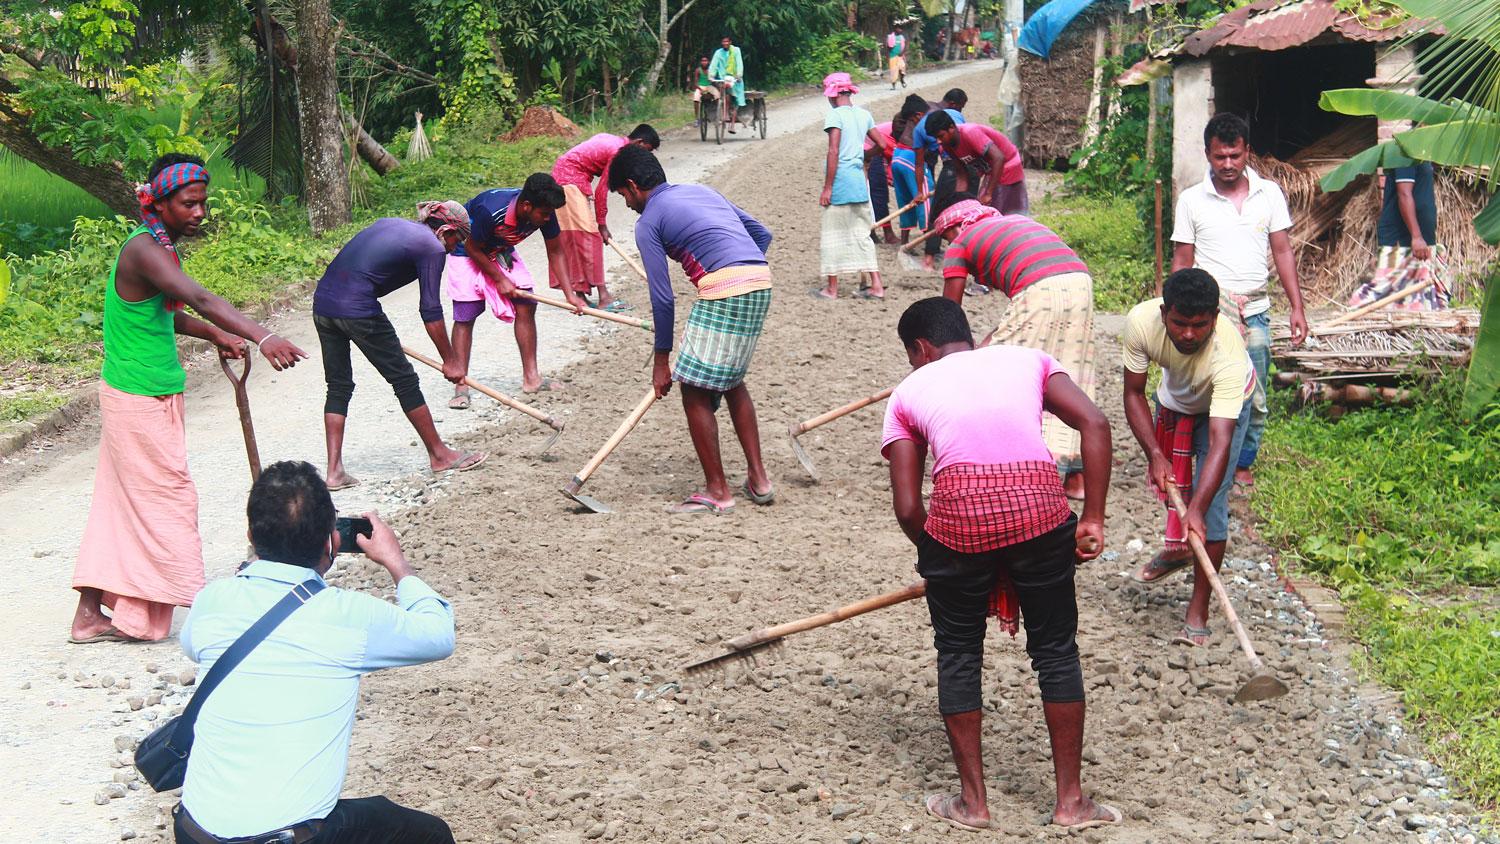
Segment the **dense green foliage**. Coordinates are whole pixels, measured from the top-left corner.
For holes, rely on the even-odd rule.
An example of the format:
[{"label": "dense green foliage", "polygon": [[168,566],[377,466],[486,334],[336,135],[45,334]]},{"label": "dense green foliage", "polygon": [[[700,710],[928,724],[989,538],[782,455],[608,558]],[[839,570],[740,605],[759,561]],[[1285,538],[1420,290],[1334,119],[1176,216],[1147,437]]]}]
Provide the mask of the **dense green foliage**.
[{"label": "dense green foliage", "polygon": [[[537,139],[502,145],[493,143],[493,124],[448,134],[431,159],[401,168],[395,175],[369,185],[370,207],[351,225],[318,240],[310,236],[303,217],[290,206],[268,208],[247,191],[231,187],[210,190],[211,216],[201,239],[183,244],[184,269],[202,283],[240,307],[252,307],[270,300],[290,285],[315,280],[332,255],[359,227],[380,216],[412,216],[417,199],[454,198],[464,201],[485,188],[518,184],[542,161],[550,161],[562,149],[558,139]],[[79,218],[67,249],[10,262],[14,274],[9,295],[0,306],[0,367],[19,360],[48,365],[59,376],[83,374],[99,364],[103,289],[123,236],[134,224],[121,218],[103,219]]]},{"label": "dense green foliage", "polygon": [[1500,404],[1474,422],[1458,413],[1460,382],[1455,376],[1437,385],[1413,407],[1368,409],[1332,422],[1316,414],[1273,413],[1259,462],[1254,506],[1268,540],[1288,549],[1298,566],[1323,575],[1340,588],[1358,637],[1367,646],[1370,671],[1394,688],[1451,775],[1483,805],[1500,804],[1500,723],[1494,684],[1500,668],[1500,618],[1492,596],[1500,580],[1500,490]]},{"label": "dense green foliage", "polygon": [[1093,277],[1095,309],[1105,312],[1123,312],[1154,293],[1154,275],[1152,265],[1154,248],[1149,239],[1149,230],[1142,226],[1132,202],[1126,198],[1101,195],[1053,197],[1038,203],[1034,210],[1035,218],[1055,231],[1087,264]]}]

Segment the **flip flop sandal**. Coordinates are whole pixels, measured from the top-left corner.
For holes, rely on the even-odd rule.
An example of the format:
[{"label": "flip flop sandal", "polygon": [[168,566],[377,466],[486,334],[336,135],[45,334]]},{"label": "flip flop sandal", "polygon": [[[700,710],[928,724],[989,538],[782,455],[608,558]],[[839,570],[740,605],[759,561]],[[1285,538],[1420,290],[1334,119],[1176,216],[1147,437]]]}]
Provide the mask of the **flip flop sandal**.
[{"label": "flip flop sandal", "polygon": [[123,634],[116,628],[112,626],[99,633],[92,636],[79,639],[71,636],[67,639],[69,643],[79,645],[109,642],[130,643],[137,643],[143,641]]},{"label": "flip flop sandal", "polygon": [[633,310],[633,307],[623,299],[616,298],[601,309],[608,312],[617,313]]},{"label": "flip flop sandal", "polygon": [[1184,568],[1191,567],[1193,563],[1193,558],[1190,554],[1186,556],[1169,560],[1164,558],[1160,552],[1139,569],[1132,572],[1130,576],[1132,581],[1142,584],[1149,584],[1157,582]]},{"label": "flip flop sandal", "polygon": [[763,506],[772,504],[776,497],[776,492],[774,488],[765,493],[758,493],[754,492],[748,479],[742,485],[741,490],[745,496],[755,504]]},{"label": "flip flop sandal", "polygon": [[826,294],[826,288],[816,288],[809,291],[810,296],[813,298],[829,301],[836,300],[838,296]]},{"label": "flip flop sandal", "polygon": [[721,505],[712,499],[701,493],[694,493],[675,505],[670,505],[667,509],[670,514],[698,514],[711,513],[717,515],[731,513],[735,510],[733,503],[727,506]]},{"label": "flip flop sandal", "polygon": [[1096,803],[1095,805],[1109,814],[1110,818],[1097,818],[1071,825],[1061,825],[1053,821],[1049,824],[1069,831],[1090,829],[1105,826],[1123,823],[1123,813],[1118,809],[1103,803]]},{"label": "flip flop sandal", "polygon": [[[1212,635],[1212,630],[1207,626],[1199,628],[1184,624],[1181,633],[1171,640],[1172,644],[1194,647],[1202,647],[1206,645],[1208,640]],[[1203,638],[1202,642],[1196,641]]]},{"label": "flip flop sandal", "polygon": [[540,386],[534,390],[525,390],[523,387],[523,393],[530,395],[534,395],[543,392],[561,392],[566,389],[566,385],[562,382],[558,380],[550,378],[544,378]]},{"label": "flip flop sandal", "polygon": [[928,814],[953,826],[962,830],[975,832],[982,831],[990,828],[989,824],[982,826],[972,825],[943,814],[934,808],[934,801],[938,801],[938,805],[950,805],[955,798],[955,795],[930,794],[923,803]]},{"label": "flip flop sandal", "polygon": [[486,461],[489,455],[481,452],[465,452],[460,457],[458,461],[446,468],[434,471],[434,475],[447,471],[466,472],[478,467]]},{"label": "flip flop sandal", "polygon": [[328,485],[328,491],[333,492],[348,489],[357,486],[361,483],[358,479],[350,478],[349,480],[337,485]]},{"label": "flip flop sandal", "polygon": [[883,294],[879,295],[874,294],[867,288],[862,288],[853,294],[853,298],[868,300],[882,301],[886,298]]},{"label": "flip flop sandal", "polygon": [[471,396],[467,393],[458,394],[451,398],[447,404],[448,409],[462,410],[469,409],[471,405]]}]

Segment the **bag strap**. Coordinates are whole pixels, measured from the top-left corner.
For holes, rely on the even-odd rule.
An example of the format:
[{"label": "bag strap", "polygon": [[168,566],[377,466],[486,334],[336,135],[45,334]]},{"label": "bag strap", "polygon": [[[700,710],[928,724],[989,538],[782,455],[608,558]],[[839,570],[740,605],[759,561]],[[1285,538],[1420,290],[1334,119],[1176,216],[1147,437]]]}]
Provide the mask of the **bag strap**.
[{"label": "bag strap", "polygon": [[228,648],[213,665],[179,718],[169,745],[183,755],[179,748],[190,746],[196,719],[208,696],[239,663],[293,612],[326,587],[320,579],[308,579],[297,584]]}]

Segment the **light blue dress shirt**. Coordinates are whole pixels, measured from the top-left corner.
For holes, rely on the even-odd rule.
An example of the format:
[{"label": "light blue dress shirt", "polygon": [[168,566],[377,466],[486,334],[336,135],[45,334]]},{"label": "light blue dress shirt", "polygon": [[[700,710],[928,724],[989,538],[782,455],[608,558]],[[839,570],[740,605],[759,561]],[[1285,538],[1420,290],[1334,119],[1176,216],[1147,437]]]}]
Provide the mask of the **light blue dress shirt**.
[{"label": "light blue dress shirt", "polygon": [[[218,837],[251,836],[326,816],[338,801],[344,780],[361,675],[380,669],[436,661],[452,654],[455,638],[452,607],[416,576],[407,576],[397,586],[397,605],[360,593],[329,587],[298,608],[239,664],[210,695],[199,714],[183,792],[183,804],[199,824]],[[200,680],[234,641],[300,581],[320,578],[312,569],[266,560],[252,562],[239,575],[209,584],[197,596],[180,635],[183,651],[200,666]]]}]

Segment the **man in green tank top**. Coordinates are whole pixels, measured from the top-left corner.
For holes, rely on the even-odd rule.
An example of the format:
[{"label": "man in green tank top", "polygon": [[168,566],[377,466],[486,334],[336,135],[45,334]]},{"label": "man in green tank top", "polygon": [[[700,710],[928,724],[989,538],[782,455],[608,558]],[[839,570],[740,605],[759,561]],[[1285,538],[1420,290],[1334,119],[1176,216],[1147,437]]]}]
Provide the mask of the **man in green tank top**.
[{"label": "man in green tank top", "polygon": [[177,356],[176,335],[191,336],[217,345],[221,358],[243,358],[250,340],[277,371],[288,368],[308,354],[249,318],[183,273],[174,245],[179,239],[197,235],[205,218],[208,177],[200,158],[170,154],[157,160],[139,191],[143,221],[122,247],[104,293],[104,357],[100,387],[101,445],[92,503],[72,581],[80,596],[70,635],[71,643],[164,639],[170,632],[173,606],[189,606],[205,578],[197,522],[197,496],[186,461],[183,395],[185,375]]}]

